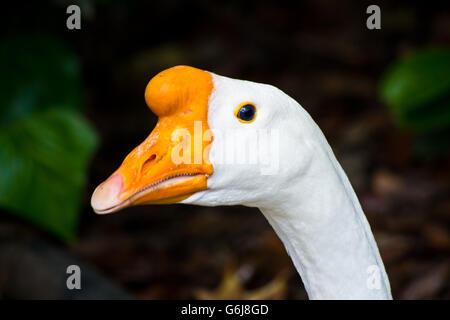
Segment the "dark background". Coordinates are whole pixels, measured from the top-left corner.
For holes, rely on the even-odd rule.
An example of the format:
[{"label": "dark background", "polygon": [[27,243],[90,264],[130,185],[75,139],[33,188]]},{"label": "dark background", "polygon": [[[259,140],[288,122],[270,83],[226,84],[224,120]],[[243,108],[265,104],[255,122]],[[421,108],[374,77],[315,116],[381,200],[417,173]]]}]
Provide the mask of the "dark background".
[{"label": "dark background", "polygon": [[[89,169],[89,182],[83,199],[83,212],[77,241],[68,245],[12,216],[1,215],[0,232],[36,238],[55,246],[88,263],[127,292],[144,299],[181,298],[307,298],[300,279],[278,238],[258,210],[244,207],[224,207],[208,208],[178,205],[134,207],[113,215],[96,216],[88,203],[93,189],[116,169],[126,155],[150,133],[157,119],[146,106],[143,97],[146,84],[153,76],[168,67],[184,63],[222,75],[275,85],[298,101],[312,116],[324,132],[353,185],[374,232],[390,278],[394,299],[450,299],[450,198],[450,167],[448,153],[440,157],[416,157],[413,151],[414,133],[395,127],[387,108],[379,99],[378,90],[380,78],[389,65],[408,50],[425,46],[450,44],[450,11],[447,2],[377,1],[382,13],[382,30],[366,29],[367,3],[358,1],[297,1],[290,4],[262,1],[168,1],[79,1],[83,15],[81,30],[67,30],[65,10],[72,1],[54,1],[31,4],[23,3],[2,10],[0,26],[2,35],[26,32],[30,29],[62,37],[76,53],[81,64],[86,102],[85,114],[99,133],[101,142]],[[218,290],[219,285],[232,287]]]}]

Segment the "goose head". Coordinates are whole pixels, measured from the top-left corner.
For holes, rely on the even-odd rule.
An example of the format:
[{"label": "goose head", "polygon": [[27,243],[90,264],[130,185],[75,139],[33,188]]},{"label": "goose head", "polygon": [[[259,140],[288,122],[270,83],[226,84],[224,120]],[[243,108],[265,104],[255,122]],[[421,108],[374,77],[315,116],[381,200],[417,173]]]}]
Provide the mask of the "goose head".
[{"label": "goose head", "polygon": [[[283,242],[303,280],[310,299],[392,299],[389,282],[371,230],[351,185],[321,131],[308,114],[297,102],[273,86],[228,78],[187,66],[177,66],[161,72],[150,81],[145,92],[146,103],[159,119],[151,134],[125,158],[121,166],[104,182],[97,187],[92,196],[91,203],[95,211],[101,214],[114,212],[129,206],[145,204],[186,203],[208,206],[240,204],[259,208]],[[376,285],[369,285],[367,273],[376,272]]]},{"label": "goose head", "polygon": [[269,202],[282,202],[284,194],[280,191],[307,169],[311,162],[310,141],[314,135],[308,114],[290,97],[278,89],[269,85],[228,78],[187,66],[177,66],[163,71],[150,80],[145,91],[145,99],[148,106],[158,117],[158,122],[149,136],[126,157],[120,167],[104,182],[97,187],[92,196],[91,205],[96,212],[101,214],[114,212],[129,206],[145,204],[190,203],[207,206],[240,204],[261,207]]}]

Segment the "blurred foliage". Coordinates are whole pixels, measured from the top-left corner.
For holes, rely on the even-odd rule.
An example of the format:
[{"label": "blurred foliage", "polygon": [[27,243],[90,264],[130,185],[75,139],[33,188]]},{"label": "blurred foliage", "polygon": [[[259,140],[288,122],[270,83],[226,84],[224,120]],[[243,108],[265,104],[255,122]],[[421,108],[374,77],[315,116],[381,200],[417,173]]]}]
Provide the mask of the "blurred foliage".
[{"label": "blurred foliage", "polygon": [[221,282],[217,288],[213,290],[211,290],[200,288],[195,291],[195,297],[200,300],[227,300],[231,299],[244,300],[278,300],[285,299],[286,297],[288,287],[289,273],[285,270],[280,271],[275,278],[268,283],[256,289],[249,290],[244,287],[245,270],[243,270],[244,275],[239,274],[241,270],[237,270],[234,266],[230,265],[225,267]]},{"label": "blurred foliage", "polygon": [[83,99],[79,66],[75,56],[60,41],[42,35],[12,37],[4,40],[0,46],[0,63],[2,72],[0,98],[0,171],[0,206],[40,226],[65,240],[73,240],[78,224],[81,195],[85,183],[87,165],[97,143],[97,136],[80,114]]},{"label": "blurred foliage", "polygon": [[0,62],[2,74],[0,97],[1,106],[0,113],[0,125],[4,125],[35,111],[40,111],[56,107],[77,110],[82,104],[82,96],[81,83],[78,60],[61,42],[44,35],[35,35],[33,36],[21,36],[11,37],[5,40],[0,44]]},{"label": "blurred foliage", "polygon": [[409,55],[397,62],[387,71],[382,82],[380,93],[381,97],[388,105],[393,115],[396,122],[401,126],[422,133],[426,133],[433,132],[450,128],[450,50],[442,49],[428,49]]}]

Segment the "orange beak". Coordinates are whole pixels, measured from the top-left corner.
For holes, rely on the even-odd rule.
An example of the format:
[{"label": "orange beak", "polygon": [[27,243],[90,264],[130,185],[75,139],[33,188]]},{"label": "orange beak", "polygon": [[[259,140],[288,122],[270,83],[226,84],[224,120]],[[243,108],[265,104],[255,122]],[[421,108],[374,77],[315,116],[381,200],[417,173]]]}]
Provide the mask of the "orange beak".
[{"label": "orange beak", "polygon": [[180,202],[196,192],[207,189],[207,177],[213,173],[213,168],[208,159],[209,145],[212,139],[207,122],[208,106],[209,97],[213,89],[212,76],[208,72],[185,66],[179,66],[165,70],[154,77],[147,86],[145,93],[146,102],[149,107],[160,119],[150,135],[125,158],[121,166],[104,182],[97,187],[92,196],[91,205],[97,213],[110,213],[132,205],[149,204],[162,204]]}]

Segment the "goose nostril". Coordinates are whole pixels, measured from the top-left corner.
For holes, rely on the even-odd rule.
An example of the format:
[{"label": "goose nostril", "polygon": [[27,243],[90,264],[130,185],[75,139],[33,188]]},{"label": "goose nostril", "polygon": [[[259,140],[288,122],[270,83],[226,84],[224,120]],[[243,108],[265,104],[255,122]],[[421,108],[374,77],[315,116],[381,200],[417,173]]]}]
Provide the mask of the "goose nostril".
[{"label": "goose nostril", "polygon": [[156,154],[153,154],[143,163],[142,168],[141,170],[144,171],[146,170],[148,166],[150,166],[152,162],[156,159]]}]

